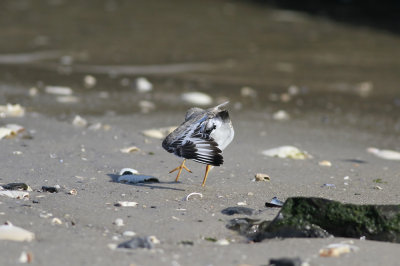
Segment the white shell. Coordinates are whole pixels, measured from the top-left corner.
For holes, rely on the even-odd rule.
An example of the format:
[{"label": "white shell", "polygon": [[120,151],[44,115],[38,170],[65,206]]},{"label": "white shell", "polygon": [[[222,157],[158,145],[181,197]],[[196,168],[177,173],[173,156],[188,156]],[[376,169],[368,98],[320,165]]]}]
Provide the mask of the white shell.
[{"label": "white shell", "polygon": [[135,169],[131,168],[124,168],[120,170],[119,175],[121,175],[121,176],[126,172],[130,173],[131,175],[140,173]]},{"label": "white shell", "polygon": [[151,180],[152,179],[158,179],[152,176],[141,175],[137,175],[136,174],[132,175],[123,175],[118,178],[118,182],[136,183],[139,183]]},{"label": "white shell", "polygon": [[67,87],[57,86],[46,86],[45,88],[45,92],[51,94],[62,95],[66,96],[67,95],[72,95],[73,92],[71,88]]},{"label": "white shell", "polygon": [[12,198],[18,199],[29,198],[29,193],[25,191],[11,190],[0,190],[0,196],[6,196]]},{"label": "white shell", "polygon": [[125,207],[137,207],[138,205],[138,203],[136,202],[123,201],[119,201],[117,202],[118,206]]},{"label": "white shell", "polygon": [[32,241],[35,237],[34,233],[31,232],[22,228],[15,226],[8,222],[9,223],[0,226],[0,240],[24,241]]},{"label": "white shell", "polygon": [[371,147],[367,149],[368,152],[375,155],[376,156],[383,159],[390,160],[400,160],[400,152],[395,151],[391,150],[382,150],[375,148]]},{"label": "white shell", "polygon": [[78,115],[76,115],[72,123],[74,126],[79,127],[83,127],[87,126],[88,123],[87,120]]},{"label": "white shell", "polygon": [[304,159],[311,158],[313,157],[306,152],[300,150],[296,147],[292,146],[282,146],[280,147],[279,147],[262,151],[262,154],[266,156],[282,158],[300,159]]},{"label": "white shell", "polygon": [[210,96],[204,93],[200,92],[187,92],[189,93],[184,93],[181,95],[181,99],[185,102],[191,104],[203,106],[212,104],[213,100]]},{"label": "white shell", "polygon": [[280,110],[276,112],[273,115],[273,119],[279,121],[288,120],[290,119],[290,115],[285,111],[284,110]]},{"label": "white shell", "polygon": [[86,75],[84,78],[84,86],[89,89],[89,88],[93,88],[96,85],[97,81],[95,77],[90,75]]},{"label": "white shell", "polygon": [[150,92],[153,88],[153,86],[151,82],[149,81],[144,77],[140,77],[135,80],[135,84],[137,91],[142,93],[146,92]]},{"label": "white shell", "polygon": [[25,108],[18,104],[12,105],[13,104],[9,104],[5,105],[0,105],[0,116],[1,118],[10,117],[20,117],[24,116],[25,112]]},{"label": "white shell", "polygon": [[130,153],[134,152],[139,151],[141,150],[137,147],[135,146],[131,146],[129,147],[128,147],[120,149],[121,152],[124,153]]},{"label": "white shell", "polygon": [[185,197],[184,198],[183,200],[186,201],[188,201],[190,197],[196,195],[200,196],[201,199],[203,196],[202,194],[197,192],[194,192],[189,194]]},{"label": "white shell", "polygon": [[173,126],[169,127],[165,127],[157,129],[150,129],[142,131],[142,133],[144,136],[153,138],[158,139],[162,139],[164,138],[178,127],[176,126]]}]

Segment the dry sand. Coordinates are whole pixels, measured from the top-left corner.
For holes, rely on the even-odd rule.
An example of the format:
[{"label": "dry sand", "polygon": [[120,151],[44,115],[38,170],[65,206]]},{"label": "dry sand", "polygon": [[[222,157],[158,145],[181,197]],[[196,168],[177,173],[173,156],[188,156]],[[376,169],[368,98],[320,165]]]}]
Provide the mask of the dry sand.
[{"label": "dry sand", "polygon": [[[342,238],[316,239],[281,239],[267,240],[261,243],[250,243],[243,237],[224,227],[232,217],[220,213],[222,209],[246,202],[247,207],[264,211],[250,218],[272,220],[279,210],[265,208],[264,204],[276,195],[281,201],[291,196],[314,196],[361,204],[397,204],[399,200],[400,174],[399,162],[380,159],[366,152],[366,147],[375,146],[396,147],[399,140],[397,136],[368,133],[356,129],[327,126],[306,120],[279,122],[266,118],[261,114],[231,112],[237,136],[224,153],[225,164],[211,171],[205,188],[200,187],[205,166],[194,162],[186,163],[193,173],[183,172],[179,183],[174,183],[175,175],[167,172],[180,164],[180,159],[162,150],[159,140],[144,137],[140,132],[145,129],[176,125],[183,119],[183,114],[178,113],[120,116],[86,117],[90,123],[100,122],[110,126],[109,130],[92,130],[74,127],[70,118],[62,121],[29,112],[24,118],[4,118],[3,123],[17,123],[24,126],[33,139],[19,137],[0,140],[0,183],[23,182],[33,187],[28,200],[19,200],[2,197],[0,206],[1,218],[35,233],[36,239],[31,242],[0,241],[0,265],[14,265],[24,250],[33,254],[33,265],[266,265],[271,258],[298,257],[312,265],[397,265],[400,248],[398,244]],[[315,158],[306,160],[267,158],[259,154],[262,150],[282,145],[294,145],[309,152]],[[126,231],[133,231],[139,236],[155,236],[161,242],[152,249],[114,250],[108,247],[131,239],[121,234]],[[161,183],[131,185],[113,182],[119,170],[125,167],[137,169],[140,173],[157,177]],[[334,258],[323,258],[318,255],[320,249],[331,243],[338,243],[351,240],[360,250]],[[271,182],[253,182],[254,173],[267,173],[271,178]],[[58,193],[39,192],[42,186],[60,185],[63,190]],[[138,207],[114,207],[118,201],[138,201]],[[132,145],[139,147],[141,151],[128,154],[122,153],[120,149]],[[230,245],[219,245],[206,238],[227,239]],[[188,201],[181,200],[192,191],[202,193],[203,197],[194,196]],[[324,167],[317,164],[322,160],[332,161],[332,167]],[[51,220],[56,217],[62,221],[62,225],[53,225]],[[123,219],[124,227],[112,223],[118,218]],[[324,183],[335,184],[335,188],[322,187]],[[385,183],[377,184],[372,181],[380,177]],[[77,195],[66,194],[71,189],[77,189]],[[181,241],[189,241],[194,245],[183,245]],[[383,190],[374,189],[378,184]],[[18,150],[23,154],[13,154]]]}]

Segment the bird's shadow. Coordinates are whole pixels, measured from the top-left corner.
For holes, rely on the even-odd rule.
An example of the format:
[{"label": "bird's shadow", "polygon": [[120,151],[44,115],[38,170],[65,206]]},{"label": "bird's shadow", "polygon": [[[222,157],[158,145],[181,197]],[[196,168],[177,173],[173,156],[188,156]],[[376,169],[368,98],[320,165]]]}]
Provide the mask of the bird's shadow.
[{"label": "bird's shadow", "polygon": [[121,184],[134,186],[139,187],[147,187],[151,189],[166,189],[180,191],[185,191],[185,189],[181,189],[167,186],[162,186],[156,184],[175,184],[177,183],[173,181],[169,182],[153,182],[155,181],[147,182],[134,183],[122,182],[118,182],[118,177],[119,179],[120,175],[114,174],[107,174],[110,178],[111,179],[110,182],[113,182]]}]

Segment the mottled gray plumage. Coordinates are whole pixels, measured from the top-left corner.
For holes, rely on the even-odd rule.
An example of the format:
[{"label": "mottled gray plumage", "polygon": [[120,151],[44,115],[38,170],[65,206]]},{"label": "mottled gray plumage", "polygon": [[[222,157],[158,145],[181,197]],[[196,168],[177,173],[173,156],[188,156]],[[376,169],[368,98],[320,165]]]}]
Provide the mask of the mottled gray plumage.
[{"label": "mottled gray plumage", "polygon": [[187,111],[184,122],[170,134],[165,139],[162,144],[163,148],[169,152],[186,159],[191,159],[197,162],[215,166],[223,165],[223,160],[222,151],[227,147],[234,137],[234,132],[228,111],[221,109],[229,102],[227,102],[217,106],[206,110],[199,108],[192,108]]}]

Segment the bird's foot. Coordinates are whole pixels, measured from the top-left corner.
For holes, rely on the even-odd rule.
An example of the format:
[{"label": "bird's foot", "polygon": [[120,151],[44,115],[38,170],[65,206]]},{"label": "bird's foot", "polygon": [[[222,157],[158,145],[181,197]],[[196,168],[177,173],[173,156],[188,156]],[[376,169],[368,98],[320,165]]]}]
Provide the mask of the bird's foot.
[{"label": "bird's foot", "polygon": [[171,173],[178,170],[178,172],[177,176],[175,180],[177,182],[182,171],[182,169],[184,169],[189,172],[192,173],[192,171],[186,167],[185,163],[186,159],[185,159],[180,166],[177,167],[169,172],[170,173]]}]

